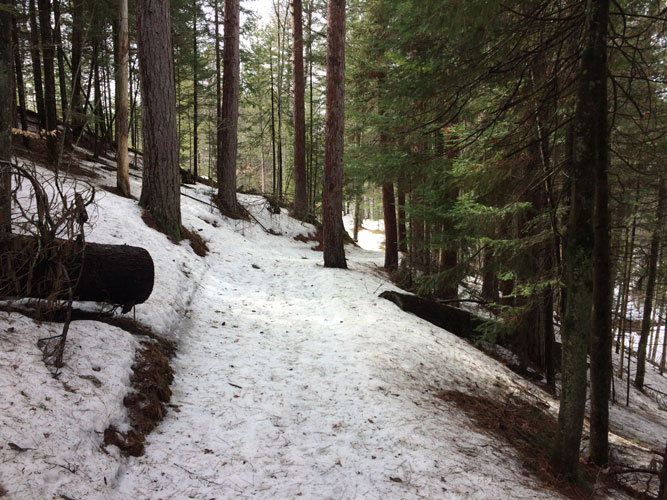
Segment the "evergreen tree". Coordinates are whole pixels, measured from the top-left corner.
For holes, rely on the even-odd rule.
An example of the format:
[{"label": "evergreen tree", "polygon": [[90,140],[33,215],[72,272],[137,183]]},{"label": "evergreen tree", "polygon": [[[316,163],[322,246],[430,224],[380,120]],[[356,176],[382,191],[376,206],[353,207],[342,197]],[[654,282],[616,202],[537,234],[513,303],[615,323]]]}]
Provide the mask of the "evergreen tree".
[{"label": "evergreen tree", "polygon": [[138,43],[142,101],[144,168],[140,205],[150,211],[162,229],[177,240],[181,238],[182,232],[180,206],[180,178],[177,152],[175,94],[173,61],[171,51],[171,26],[168,0],[137,0],[136,5]]},{"label": "evergreen tree", "polygon": [[328,28],[327,75],[326,138],[323,197],[323,243],[325,267],[347,268],[344,249],[342,211],[344,130],[344,89],[345,67],[345,0],[329,0],[327,17]]},{"label": "evergreen tree", "polygon": [[1,0],[0,5],[0,233],[11,231],[11,175],[10,171],[11,151],[12,123],[12,110],[15,104],[12,61],[13,55],[11,34],[13,29],[12,14],[10,10],[12,3],[7,0]]},{"label": "evergreen tree", "polygon": [[239,46],[239,26],[240,4],[239,0],[225,0],[225,20],[224,25],[226,42],[224,48],[223,81],[223,90],[221,120],[218,142],[218,199],[228,214],[237,215],[236,186],[236,170],[238,118],[240,65]]}]

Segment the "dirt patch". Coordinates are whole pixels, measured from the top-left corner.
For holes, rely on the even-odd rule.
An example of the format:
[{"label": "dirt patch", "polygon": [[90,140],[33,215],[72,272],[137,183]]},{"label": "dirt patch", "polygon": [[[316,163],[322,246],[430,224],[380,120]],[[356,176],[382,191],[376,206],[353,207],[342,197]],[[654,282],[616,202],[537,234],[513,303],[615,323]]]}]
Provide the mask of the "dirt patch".
[{"label": "dirt patch", "polygon": [[155,217],[150,210],[143,209],[142,212],[141,217],[145,224],[152,229],[153,229],[166,235],[171,242],[175,244],[179,243],[170,235],[166,232],[162,226]]},{"label": "dirt patch", "polygon": [[277,215],[281,213],[281,208],[290,209],[290,204],[284,201],[272,196],[264,196],[265,200],[266,200],[267,206],[268,211],[272,214]]},{"label": "dirt patch", "polygon": [[456,391],[442,391],[436,395],[440,399],[454,404],[466,414],[482,432],[501,439],[515,449],[519,459],[527,470],[539,478],[545,488],[571,499],[593,498],[590,485],[595,485],[595,497],[607,498],[609,490],[615,487],[614,479],[601,472],[599,468],[592,464],[580,462],[580,470],[584,480],[578,483],[569,482],[556,470],[551,461],[552,452],[557,430],[557,422],[555,418],[536,407],[520,399],[509,396],[505,402],[499,402],[480,396],[474,396]]},{"label": "dirt patch", "polygon": [[[13,152],[16,156],[47,169],[54,171],[52,166],[48,163],[47,156],[46,141],[42,138],[37,138],[33,137],[29,138],[29,148],[26,148],[22,141],[15,136],[12,145]],[[64,151],[59,171],[60,174],[70,175],[92,179],[100,177],[95,171],[87,167],[80,166],[80,161],[76,153],[68,151]]]},{"label": "dirt patch", "polygon": [[170,385],[173,380],[173,371],[169,362],[174,352],[174,345],[170,342],[163,340],[142,341],[133,369],[134,373],[131,379],[132,386],[134,390],[124,398],[124,404],[128,409],[132,429],[126,432],[121,432],[112,426],[104,431],[104,446],[115,445],[126,455],[135,456],[143,456],[145,449],[145,436],[153,430],[166,414],[165,404],[169,402],[171,395]]},{"label": "dirt patch", "polygon": [[250,221],[250,215],[246,208],[237,201],[236,205],[235,212],[229,211],[222,203],[218,196],[214,196],[213,200],[222,215],[229,218],[237,220],[243,220]]},{"label": "dirt patch", "polygon": [[192,248],[196,255],[201,257],[205,257],[209,253],[209,249],[206,243],[203,239],[197,232],[186,229],[188,228],[183,228],[182,231],[185,236],[189,241]]},{"label": "dirt patch", "polygon": [[305,243],[315,242],[318,244],[310,249],[314,251],[323,251],[323,228],[322,224],[317,223],[313,225],[315,225],[316,231],[314,235],[310,234],[306,235],[300,234],[294,237],[294,240],[299,241]]},{"label": "dirt patch", "polygon": [[[142,341],[132,368],[134,373],[131,378],[132,392],[125,397],[123,401],[128,410],[132,429],[123,433],[112,426],[104,431],[104,446],[115,445],[126,455],[141,456],[144,452],[145,436],[153,430],[166,414],[165,404],[169,402],[171,395],[170,385],[173,380],[173,370],[169,364],[176,351],[175,344],[159,337],[150,328],[135,321],[130,318],[113,316],[107,314],[73,309],[71,313],[71,321],[85,320],[102,322],[116,327],[135,335],[150,338]],[[66,320],[67,308],[57,308],[42,312],[35,306],[31,307],[20,305],[11,309],[6,306],[0,308],[9,312],[15,311],[39,321],[61,322]],[[92,384],[96,381],[88,377]]]},{"label": "dirt patch", "polygon": [[[181,229],[181,233],[185,239],[189,240],[192,250],[199,256],[204,257],[208,254],[209,249],[206,243],[200,235],[196,232],[188,229],[182,226]],[[147,226],[166,235],[169,240],[170,241],[175,244],[179,243],[174,237],[165,232],[152,213],[148,210],[143,210],[141,215],[142,219]]]}]

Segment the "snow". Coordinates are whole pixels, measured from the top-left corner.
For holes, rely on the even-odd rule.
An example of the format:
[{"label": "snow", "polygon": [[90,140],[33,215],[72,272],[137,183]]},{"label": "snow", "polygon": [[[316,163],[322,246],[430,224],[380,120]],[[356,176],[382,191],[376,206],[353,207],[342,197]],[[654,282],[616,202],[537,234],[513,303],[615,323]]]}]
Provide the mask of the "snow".
[{"label": "snow", "polygon": [[[310,249],[316,244],[296,241],[294,235],[314,233],[314,228],[281,214],[271,216],[260,196],[238,195],[261,225],[281,235],[268,234],[257,222],[228,220],[211,207],[209,187],[183,188],[182,207],[184,225],[202,236],[211,250],[207,257],[197,257],[187,243],[172,244],[165,236],[145,226],[137,203],[105,192],[98,200],[97,218],[87,240],[147,247],[155,262],[156,280],[153,296],[135,309],[137,320],[178,343],[171,406],[163,422],[149,437],[144,457],[122,458],[114,446],[101,450],[102,432],[110,425],[129,427],[122,399],[130,388],[131,364],[140,339],[111,326],[90,321],[72,322],[63,371],[56,380],[42,362],[37,339],[59,334],[60,325],[37,323],[17,313],[0,315],[0,485],[12,499],[55,498],[129,499],[292,498],[558,498],[521,467],[510,447],[478,431],[456,407],[435,397],[440,390],[457,390],[501,399],[530,385],[465,342],[377,297],[382,291],[395,289],[382,273],[381,233],[360,231],[360,248],[346,247],[350,270],[324,269],[321,254]],[[664,418],[650,425],[630,411],[622,417],[648,435],[664,431]],[[97,184],[115,186],[114,176],[91,164],[100,175]],[[139,180],[132,179],[133,193],[140,192]],[[8,442],[29,449],[18,452]],[[380,229],[365,222],[367,229]]]},{"label": "snow", "polygon": [[[383,221],[376,221],[368,219],[364,219],[359,230],[357,243],[362,249],[374,251],[383,251],[385,242]],[[353,237],[354,229],[354,220],[353,215],[345,215],[343,218],[345,228],[350,236]]]}]

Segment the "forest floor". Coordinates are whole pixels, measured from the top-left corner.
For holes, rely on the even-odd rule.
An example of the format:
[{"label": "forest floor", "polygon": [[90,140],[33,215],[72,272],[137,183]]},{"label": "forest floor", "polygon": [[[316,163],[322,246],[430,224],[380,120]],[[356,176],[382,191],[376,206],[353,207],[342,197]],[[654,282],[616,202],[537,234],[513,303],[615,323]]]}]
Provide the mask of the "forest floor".
[{"label": "forest floor", "polygon": [[[347,245],[349,271],[323,268],[322,254],[311,249],[314,244],[295,240],[295,235],[314,235],[314,227],[292,220],[285,211],[272,216],[262,196],[238,195],[255,220],[246,221],[223,218],[210,203],[211,188],[201,185],[181,188],[184,227],[202,236],[211,253],[198,257],[186,242],[174,245],[162,234],[146,226],[137,202],[111,194],[115,185],[114,162],[81,162],[95,177],[79,178],[107,190],[100,191],[88,241],[142,246],[150,251],[157,271],[152,298],[135,308],[136,321],[176,344],[172,395],[163,422],[148,436],[144,456],[124,457],[115,446],[104,446],[104,432],[110,425],[123,432],[131,426],[123,400],[131,388],[132,366],[142,338],[117,327],[91,320],[72,322],[65,354],[65,366],[56,374],[43,363],[37,340],[60,333],[61,324],[35,321],[18,313],[0,313],[0,498],[119,499],[339,498],[390,499],[445,498],[562,498],[553,485],[527,467],[521,450],[499,435],[484,428],[461,403],[475,397],[504,412],[511,400],[540,407],[553,416],[558,405],[551,397],[466,342],[377,297],[384,290],[396,290],[381,268],[383,253]],[[667,440],[667,412],[661,412],[650,398],[633,393],[629,409],[612,409],[613,425],[625,436],[613,439],[638,466]],[[609,493],[602,483],[592,483],[589,495],[624,497],[620,492]],[[665,380],[651,372],[651,383],[665,390]],[[140,178],[132,177],[132,193],[140,192]]]}]

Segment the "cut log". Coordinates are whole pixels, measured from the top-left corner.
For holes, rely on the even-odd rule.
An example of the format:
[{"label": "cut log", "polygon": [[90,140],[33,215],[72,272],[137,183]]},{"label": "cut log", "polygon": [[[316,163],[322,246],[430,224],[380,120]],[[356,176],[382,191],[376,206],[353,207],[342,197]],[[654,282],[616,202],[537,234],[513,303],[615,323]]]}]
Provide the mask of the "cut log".
[{"label": "cut log", "polygon": [[122,306],[125,313],[134,305],[145,302],[152,292],[154,281],[154,265],[150,254],[143,248],[125,245],[109,245],[93,243],[80,244],[76,241],[57,240],[46,246],[35,237],[5,234],[0,237],[0,298],[4,299],[20,297],[60,300],[68,300],[71,287],[74,300],[102,302]]}]

